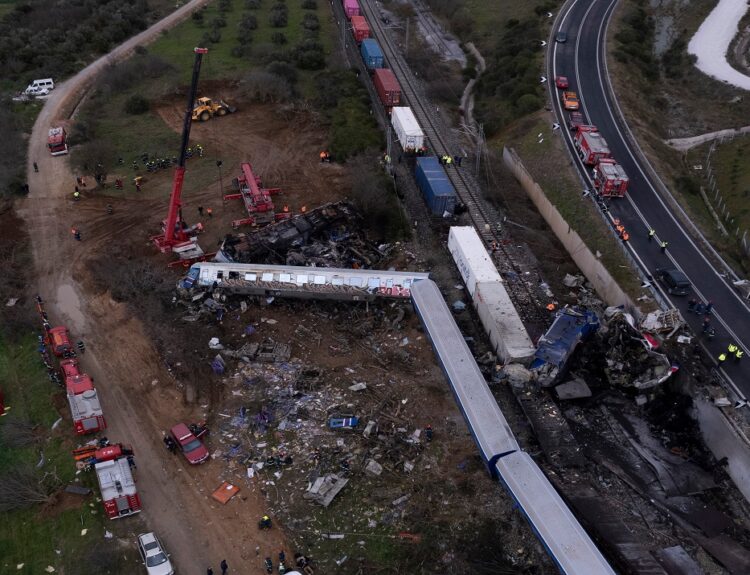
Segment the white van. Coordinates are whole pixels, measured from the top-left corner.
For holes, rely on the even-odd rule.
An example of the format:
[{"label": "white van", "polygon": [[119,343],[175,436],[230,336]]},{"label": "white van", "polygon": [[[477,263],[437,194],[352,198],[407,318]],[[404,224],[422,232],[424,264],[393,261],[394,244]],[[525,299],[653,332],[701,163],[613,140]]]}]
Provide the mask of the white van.
[{"label": "white van", "polygon": [[38,79],[29,84],[25,91],[26,95],[45,95],[54,89],[54,81],[50,78],[45,79]]}]

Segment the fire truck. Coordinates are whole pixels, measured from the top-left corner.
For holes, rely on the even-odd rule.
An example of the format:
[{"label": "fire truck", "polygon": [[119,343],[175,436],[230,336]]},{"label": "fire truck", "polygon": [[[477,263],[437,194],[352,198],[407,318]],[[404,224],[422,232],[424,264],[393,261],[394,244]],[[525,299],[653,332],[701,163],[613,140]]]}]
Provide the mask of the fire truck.
[{"label": "fire truck", "polygon": [[96,389],[92,386],[90,378],[87,376],[79,381],[78,388],[85,390],[79,393],[72,393],[69,386],[67,396],[73,420],[75,432],[80,435],[93,433],[106,429],[106,423]]},{"label": "fire truck", "polygon": [[599,159],[599,161],[593,171],[593,183],[595,188],[600,195],[604,197],[624,197],[626,193],[629,183],[629,179],[622,166],[618,164],[614,159],[609,158]]},{"label": "fire truck", "polygon": [[59,326],[49,329],[46,333],[46,340],[48,345],[57,357],[63,357],[69,355],[73,350],[70,340],[67,328],[63,326]]},{"label": "fire truck", "polygon": [[606,141],[595,126],[589,125],[578,126],[574,137],[574,142],[580,156],[584,163],[593,167],[601,159],[611,157],[611,152]]},{"label": "fire truck", "polygon": [[133,450],[120,444],[115,444],[96,450],[92,460],[97,477],[106,514],[109,519],[115,519],[141,512],[141,502],[136,487],[129,460],[133,455]]},{"label": "fire truck", "polygon": [[68,153],[67,136],[65,129],[62,127],[54,127],[49,129],[48,138],[48,147],[52,156],[56,156],[63,155]]}]

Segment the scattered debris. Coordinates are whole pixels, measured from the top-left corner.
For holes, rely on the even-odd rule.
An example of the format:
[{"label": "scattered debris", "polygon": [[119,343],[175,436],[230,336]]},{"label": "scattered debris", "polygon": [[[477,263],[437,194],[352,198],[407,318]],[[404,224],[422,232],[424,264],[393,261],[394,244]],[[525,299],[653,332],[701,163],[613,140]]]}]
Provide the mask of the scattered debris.
[{"label": "scattered debris", "polygon": [[327,508],[333,500],[348,482],[349,480],[345,478],[340,474],[330,474],[323,477],[319,477],[311,484],[303,497],[306,499],[311,500]]},{"label": "scattered debris", "polygon": [[240,491],[240,488],[225,481],[212,493],[212,498],[220,503],[225,504]]}]

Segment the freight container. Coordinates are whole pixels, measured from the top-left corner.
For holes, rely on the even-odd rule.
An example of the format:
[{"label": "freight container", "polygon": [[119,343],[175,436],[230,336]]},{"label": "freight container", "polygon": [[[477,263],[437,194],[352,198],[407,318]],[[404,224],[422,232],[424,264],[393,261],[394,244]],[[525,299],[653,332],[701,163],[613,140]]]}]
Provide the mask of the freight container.
[{"label": "freight container", "polygon": [[343,4],[346,15],[350,20],[352,16],[360,16],[360,10],[358,0],[344,0]]},{"label": "freight container", "polygon": [[456,264],[470,295],[474,298],[477,283],[496,282],[500,283],[503,281],[482,241],[473,227],[469,226],[454,226],[449,229],[448,248]]},{"label": "freight container", "polygon": [[477,283],[473,298],[473,302],[481,322],[499,359],[505,363],[526,363],[531,360],[536,350],[520,317],[503,283],[495,281]]},{"label": "freight container", "polygon": [[374,71],[374,84],[380,100],[388,113],[390,113],[392,107],[400,105],[401,97],[401,89],[397,79],[391,70],[385,68],[381,68]]},{"label": "freight container", "polygon": [[453,215],[456,202],[456,193],[443,167],[439,162],[437,157],[418,157],[416,163],[415,176],[417,184],[420,189],[427,204],[433,214],[442,216],[446,213]]},{"label": "freight container", "polygon": [[363,16],[358,16],[356,15],[351,17],[352,28],[355,39],[358,45],[365,39],[370,38],[370,29],[368,24],[366,20]]},{"label": "freight container", "polygon": [[391,122],[396,136],[405,152],[410,153],[420,150],[424,147],[424,135],[421,128],[414,115],[409,107],[393,107],[391,115]]},{"label": "freight container", "polygon": [[381,49],[377,42],[373,39],[369,38],[362,41],[360,49],[362,57],[368,70],[373,70],[384,67],[384,57]]}]

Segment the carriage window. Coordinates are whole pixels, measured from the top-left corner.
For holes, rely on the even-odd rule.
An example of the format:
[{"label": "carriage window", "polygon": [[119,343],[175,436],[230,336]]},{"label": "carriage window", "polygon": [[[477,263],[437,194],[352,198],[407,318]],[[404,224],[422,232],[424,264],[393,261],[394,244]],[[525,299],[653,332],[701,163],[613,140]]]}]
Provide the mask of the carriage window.
[{"label": "carriage window", "polygon": [[239,279],[239,272],[235,271],[230,271],[228,277],[230,280],[233,279]]}]

